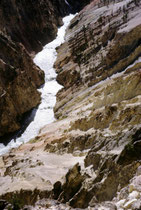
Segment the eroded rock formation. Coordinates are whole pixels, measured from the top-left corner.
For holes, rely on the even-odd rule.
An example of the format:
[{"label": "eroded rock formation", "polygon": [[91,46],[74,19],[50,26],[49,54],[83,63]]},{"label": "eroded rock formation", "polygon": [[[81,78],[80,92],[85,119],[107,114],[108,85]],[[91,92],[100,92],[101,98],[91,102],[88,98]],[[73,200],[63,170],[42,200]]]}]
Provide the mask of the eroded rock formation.
[{"label": "eroded rock formation", "polygon": [[[140,19],[141,5],[140,1],[96,1],[94,0],[77,15],[72,21],[66,33],[66,41],[57,49],[58,55],[55,65],[56,70],[58,74],[57,81],[65,87],[57,94],[57,101],[54,111],[59,120],[43,128],[38,136],[32,141],[13,150],[8,154],[2,157],[0,161],[0,171],[1,175],[0,182],[3,186],[0,191],[1,198],[10,202],[8,195],[16,192],[20,199],[21,193],[21,189],[26,190],[38,188],[40,199],[49,197],[68,204],[74,208],[80,208],[105,209],[111,210],[116,209],[132,209],[136,210],[141,208],[141,147],[141,56],[141,26]],[[46,205],[59,205],[63,209],[68,208],[64,205],[45,201]],[[49,157],[53,157],[54,161],[50,162],[53,165],[50,171],[48,163]],[[58,166],[56,170],[56,163],[60,168],[60,172]],[[38,203],[38,207],[43,205]],[[18,179],[18,185],[15,185]],[[26,201],[25,204],[31,204]],[[44,193],[46,189],[46,196]]]}]

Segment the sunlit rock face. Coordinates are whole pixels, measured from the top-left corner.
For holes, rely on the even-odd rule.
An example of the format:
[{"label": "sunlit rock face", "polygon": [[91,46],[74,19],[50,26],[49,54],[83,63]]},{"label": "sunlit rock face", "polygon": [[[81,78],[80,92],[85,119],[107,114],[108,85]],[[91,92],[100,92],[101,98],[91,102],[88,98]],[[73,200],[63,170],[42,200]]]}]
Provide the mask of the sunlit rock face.
[{"label": "sunlit rock face", "polygon": [[[34,195],[35,199],[33,203],[27,202],[33,200],[24,198],[25,204],[33,205],[37,199],[37,193],[41,202],[35,205],[48,209],[47,204],[55,208],[68,209],[67,205],[58,203],[66,203],[74,208],[106,209],[111,210],[119,209],[123,210],[128,209],[141,209],[141,118],[141,41],[141,27],[140,23],[141,13],[141,5],[140,1],[97,1],[95,0],[81,11],[72,21],[66,33],[66,42],[57,48],[58,56],[54,65],[58,74],[57,81],[65,87],[57,93],[57,102],[54,110],[58,120],[55,122],[44,127],[35,139],[17,149],[12,150],[9,154],[2,157],[0,161],[0,167],[1,177],[0,182],[2,186],[0,194],[2,198],[10,202],[11,195],[15,194],[19,198],[19,202],[22,202],[22,193],[28,194],[30,198]],[[59,200],[57,202],[41,200],[48,197]],[[14,185],[18,181],[18,185]]]},{"label": "sunlit rock face", "polygon": [[[58,102],[55,109],[56,113],[61,115],[65,114],[65,106],[63,108],[63,103],[66,104],[67,101],[71,100],[72,94],[68,95],[69,89],[71,93],[73,93],[72,89],[75,88],[74,95],[77,94],[76,89],[91,87],[118,72],[122,72],[139,57],[141,52],[140,47],[140,16],[139,14],[140,8],[138,8],[134,2],[129,3],[125,6],[123,0],[113,5],[112,3],[108,6],[99,3],[98,6],[93,6],[97,3],[94,0],[90,5],[80,12],[72,22],[70,26],[66,35],[66,41],[58,50],[58,58],[55,64],[56,70],[58,74],[57,81],[65,87],[58,95]],[[58,110],[60,105],[63,109],[57,113],[57,108]],[[126,20],[125,18],[125,14],[127,14]],[[125,7],[126,9],[122,9]]]},{"label": "sunlit rock face", "polygon": [[55,67],[58,74],[57,81],[65,87],[57,95],[57,103],[54,110],[57,118],[71,122],[67,127],[67,123],[64,132],[59,141],[47,145],[46,149],[49,151],[78,153],[79,149],[83,154],[86,149],[90,149],[85,159],[85,168],[91,168],[91,175],[87,172],[87,176],[81,187],[69,202],[74,207],[86,208],[89,205],[96,209],[104,206],[110,209],[129,208],[134,209],[141,205],[139,199],[140,190],[133,186],[134,190],[130,189],[134,180],[140,180],[136,174],[140,165],[140,159],[141,155],[139,151],[140,146],[141,102],[141,47],[141,43],[140,2],[132,1],[126,1],[102,2],[94,1],[84,9],[74,18],[69,27],[66,34],[66,42],[57,49],[58,53],[58,57],[55,63]]}]

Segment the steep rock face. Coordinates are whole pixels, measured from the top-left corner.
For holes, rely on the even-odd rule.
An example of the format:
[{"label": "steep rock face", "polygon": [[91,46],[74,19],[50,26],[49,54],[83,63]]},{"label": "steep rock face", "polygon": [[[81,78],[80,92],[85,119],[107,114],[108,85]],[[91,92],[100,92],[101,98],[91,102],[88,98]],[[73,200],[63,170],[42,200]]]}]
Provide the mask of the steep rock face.
[{"label": "steep rock face", "polygon": [[9,38],[2,34],[0,34],[0,46],[1,50],[0,55],[0,99],[1,97],[0,104],[0,137],[6,133],[12,132],[20,128],[19,122],[23,114],[24,113],[30,110],[37,105],[40,101],[40,95],[38,91],[37,93],[37,89],[44,81],[44,74],[33,62],[30,56],[22,44],[15,44]]},{"label": "steep rock face", "polygon": [[[116,1],[113,3],[94,1],[83,10],[74,18],[69,27],[66,36],[66,42],[58,48],[58,58],[55,65],[58,75],[57,79],[64,87],[58,94],[57,103],[55,109],[56,116],[60,119],[67,119],[71,121],[68,128],[67,124],[60,142],[58,138],[57,146],[55,142],[45,148],[49,151],[57,152],[58,150],[62,153],[67,152],[72,152],[75,154],[79,149],[83,154],[83,150],[90,149],[85,159],[85,164],[86,170],[91,166],[92,175],[86,171],[87,176],[80,189],[70,201],[70,204],[74,207],[86,208],[89,205],[95,209],[100,208],[104,206],[110,209],[130,209],[136,209],[136,206],[141,206],[141,202],[139,198],[140,190],[137,186],[130,189],[131,184],[139,179],[138,172],[141,163],[140,161],[141,155],[139,151],[140,146],[141,100],[141,79],[140,75],[141,69],[141,42],[140,29],[141,31],[140,18],[140,2],[132,1],[127,2],[123,1]],[[123,202],[119,201],[123,199]]]},{"label": "steep rock face", "polygon": [[[57,29],[62,23],[62,17],[69,13],[70,9],[70,5],[64,0],[50,1],[45,0],[39,1],[20,1],[10,0],[8,1],[4,0],[0,2],[0,72],[1,77],[0,86],[0,92],[1,96],[0,105],[0,137],[6,133],[12,132],[20,128],[19,122],[23,113],[27,112],[37,105],[40,101],[40,96],[36,89],[42,84],[44,83],[44,75],[42,71],[37,67],[33,64],[32,59],[28,53],[35,53],[41,50],[44,44],[49,42],[54,39],[57,33]],[[73,12],[75,12],[85,5],[86,1],[82,5],[78,4],[76,8],[73,8]],[[26,49],[25,51],[24,46]]]},{"label": "steep rock face", "polygon": [[[24,191],[38,188],[40,198],[49,196],[61,202],[66,202],[74,208],[88,208],[88,206],[93,209],[109,209],[107,210],[119,209],[123,210],[128,209],[141,209],[141,146],[141,56],[141,49],[140,45],[141,35],[140,16],[141,8],[140,1],[130,1],[111,1],[107,4],[110,1],[94,1],[84,9],[74,18],[69,27],[66,36],[66,42],[57,49],[58,55],[55,65],[58,75],[57,80],[65,87],[57,94],[57,103],[55,109],[55,113],[59,120],[43,128],[38,136],[30,142],[17,149],[12,150],[9,154],[2,157],[0,161],[0,171],[1,175],[0,182],[2,186],[0,190],[0,197],[10,202],[11,195],[16,192],[21,202],[21,188]],[[52,165],[53,173],[46,174],[50,171],[48,161],[53,156]],[[62,174],[62,169],[66,168],[65,162],[70,168],[66,175]],[[67,159],[67,153],[71,153],[74,155]],[[53,174],[57,175],[52,183]],[[56,168],[56,161],[60,169]],[[66,161],[71,161],[71,165]],[[67,207],[62,206],[62,210]],[[44,194],[45,189],[48,193]],[[63,179],[59,178],[63,175]],[[18,185],[14,184],[18,181]]]},{"label": "steep rock face", "polygon": [[[72,97],[71,93],[68,97],[68,91],[70,90],[72,94],[74,88],[77,95],[76,88],[90,87],[116,73],[124,70],[131,64],[139,57],[141,53],[140,44],[140,36],[139,15],[138,15],[140,10],[135,4],[133,0],[126,9],[122,9],[125,7],[123,2],[120,2],[114,5],[105,6],[101,7],[99,3],[98,8],[94,9],[95,1],[93,1],[86,9],[79,13],[73,21],[68,30],[66,37],[66,43],[59,48],[58,58],[55,64],[57,71],[58,75],[57,79],[59,83],[63,85],[66,89],[61,90],[58,95],[58,102],[55,109],[57,117],[57,109],[63,105],[63,100],[65,95],[66,104]],[[137,22],[137,25],[132,26],[132,22]],[[124,19],[125,14],[127,14],[128,19]],[[135,16],[132,21],[132,19],[135,14]],[[75,92],[73,96],[74,98]]]},{"label": "steep rock face", "polygon": [[25,46],[27,50],[31,52],[33,51],[37,52],[41,50],[43,45],[48,42],[52,40],[55,36],[57,32],[57,25],[58,27],[62,23],[61,19],[61,15],[64,17],[66,4],[62,1],[57,1],[56,3],[51,1],[41,0],[43,1],[36,1],[36,3],[33,1],[18,1],[18,2],[14,0],[7,1],[3,0],[0,4],[0,29],[4,31],[6,33],[11,36],[11,38],[15,41],[21,42]]},{"label": "steep rock face", "polygon": [[31,57],[28,52],[36,52],[42,49],[43,45],[53,39],[56,35],[57,31],[57,27],[62,24],[61,17],[67,13],[67,7],[64,1],[50,2],[52,1],[36,1],[36,5],[34,1],[13,1],[15,0],[5,1],[5,0],[0,2],[0,70],[0,98],[1,96],[0,105],[0,136],[1,136],[7,133],[15,131],[19,129],[21,125],[19,123],[23,114],[39,104],[40,102],[40,95],[37,89],[40,85],[44,83],[44,74],[33,62]]},{"label": "steep rock face", "polygon": [[73,6],[74,2],[70,2],[70,6],[63,0],[52,1],[50,0],[40,0],[42,1],[37,0],[36,3],[32,0],[27,2],[28,1],[20,1],[10,0],[8,1],[4,0],[0,2],[0,29],[6,33],[15,41],[21,42],[25,46],[27,50],[31,52],[33,51],[37,52],[41,50],[43,45],[53,40],[56,35],[57,31],[57,27],[61,25],[62,21],[61,17],[63,17],[68,14],[71,8],[73,12],[80,11],[88,1],[88,0],[80,4],[77,0]]}]

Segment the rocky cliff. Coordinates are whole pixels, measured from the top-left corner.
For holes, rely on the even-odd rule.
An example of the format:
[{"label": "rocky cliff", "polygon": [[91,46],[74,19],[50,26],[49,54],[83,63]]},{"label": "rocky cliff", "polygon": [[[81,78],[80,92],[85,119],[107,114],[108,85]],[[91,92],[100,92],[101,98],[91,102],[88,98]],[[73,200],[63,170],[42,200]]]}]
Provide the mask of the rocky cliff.
[{"label": "rocky cliff", "polygon": [[30,110],[37,105],[40,101],[40,95],[38,91],[37,93],[37,89],[44,81],[44,73],[36,66],[34,64],[30,56],[22,44],[16,44],[2,33],[0,35],[0,49],[1,47],[0,56],[0,136],[4,135],[5,133],[12,132],[20,128],[20,124],[19,123],[23,114],[24,113]]},{"label": "rocky cliff", "polygon": [[[79,13],[72,21],[66,33],[66,41],[57,49],[58,57],[54,65],[58,74],[57,81],[65,87],[57,93],[57,102],[54,111],[59,120],[43,128],[38,136],[30,142],[13,150],[8,154],[2,157],[0,161],[0,185],[2,186],[0,190],[1,198],[6,200],[14,205],[18,204],[20,207],[26,204],[31,206],[38,200],[36,207],[41,207],[47,209],[54,205],[56,209],[66,209],[70,207],[60,203],[66,203],[75,208],[106,209],[110,210],[117,209],[141,209],[141,118],[141,14],[141,2],[132,0],[126,1],[98,1],[94,0]],[[43,198],[51,198],[59,201],[47,200],[43,200]]]},{"label": "rocky cliff", "polygon": [[44,74],[39,68],[35,66],[29,53],[34,52],[41,50],[43,45],[53,39],[56,35],[57,31],[57,27],[62,24],[61,16],[65,15],[65,11],[68,12],[64,5],[66,5],[64,1],[60,2],[60,1],[55,2],[47,1],[36,1],[36,5],[34,1],[16,1],[12,0],[6,1],[4,0],[0,2],[0,71],[0,93],[1,97],[0,104],[0,137],[6,133],[12,132],[20,128],[20,121],[23,114],[39,104],[40,102],[40,95],[37,90],[40,85],[44,83]]},{"label": "rocky cliff", "polygon": [[26,48],[30,52],[37,52],[41,50],[43,45],[53,40],[56,35],[57,31],[57,27],[63,23],[61,18],[68,14],[72,9],[72,12],[77,12],[89,2],[89,0],[84,1],[83,3],[75,2],[71,1],[67,3],[67,1],[61,0],[54,1],[48,0],[35,1],[31,0],[27,2],[27,1],[3,0],[0,3],[0,29],[9,35],[13,40],[17,42],[21,42]]},{"label": "rocky cliff", "polygon": [[67,198],[65,197],[65,188],[59,198],[62,201],[70,201],[72,207],[87,208],[89,205],[95,209],[105,208],[110,209],[141,209],[139,180],[140,180],[140,146],[141,100],[141,80],[140,76],[141,66],[141,42],[140,29],[141,31],[140,14],[141,9],[140,1],[118,1],[109,3],[105,1],[101,2],[94,1],[78,14],[71,23],[66,34],[66,41],[58,50],[58,58],[55,64],[58,74],[57,80],[65,87],[58,93],[57,103],[55,109],[56,116],[60,119],[71,119],[69,126],[66,126],[63,137],[63,141],[56,146],[56,140],[54,145],[46,147],[49,151],[72,152],[89,150],[85,158],[84,163],[86,170],[90,167],[91,173],[86,172],[86,175],[82,170],[81,175],[84,179],[75,194]]},{"label": "rocky cliff", "polygon": [[[64,1],[57,1],[56,3],[51,1],[36,1],[36,5],[34,1],[22,1],[8,0],[10,1],[3,0],[0,4],[0,29],[9,35],[12,39],[13,40],[17,42],[21,42],[26,48],[29,52],[35,51],[36,52],[41,50],[43,45],[48,42],[50,41],[56,36],[57,28],[61,23],[62,25],[61,19],[61,15],[63,16],[65,12],[65,5]],[[62,10],[58,11],[62,6]]]},{"label": "rocky cliff", "polygon": [[[69,13],[70,7],[64,0],[52,1],[45,1],[47,0],[33,2],[35,1],[19,1],[11,0],[7,1],[3,0],[0,3],[0,98],[1,96],[0,105],[0,137],[6,133],[12,132],[20,128],[20,121],[24,113],[30,110],[36,106],[40,103],[40,95],[37,91],[37,89],[40,85],[44,83],[44,74],[39,68],[35,66],[29,53],[32,54],[41,50],[44,44],[49,42],[56,37],[57,29],[62,23],[62,17]],[[76,9],[71,6],[74,13],[80,8],[79,3]]]}]

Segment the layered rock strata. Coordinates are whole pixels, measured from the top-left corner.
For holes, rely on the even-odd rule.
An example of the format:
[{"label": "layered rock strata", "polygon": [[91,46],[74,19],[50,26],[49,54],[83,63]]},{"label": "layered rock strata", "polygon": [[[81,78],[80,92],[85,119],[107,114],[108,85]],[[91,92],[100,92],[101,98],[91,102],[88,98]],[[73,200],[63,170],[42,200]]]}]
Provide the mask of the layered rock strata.
[{"label": "layered rock strata", "polygon": [[[95,209],[103,207],[102,205],[110,209],[139,209],[141,205],[140,196],[139,178],[140,158],[140,149],[141,99],[141,79],[140,75],[141,69],[140,59],[141,51],[140,42],[141,38],[140,33],[141,28],[140,23],[140,2],[130,1],[127,2],[123,1],[107,4],[99,3],[96,7],[96,3],[94,0],[89,6],[79,13],[70,25],[66,35],[66,42],[58,50],[58,58],[55,64],[58,74],[57,80],[65,87],[58,94],[58,100],[55,109],[56,116],[60,119],[64,118],[68,119],[72,119],[69,126],[64,133],[65,140],[61,143],[46,146],[47,150],[64,152],[64,151],[76,153],[77,150],[83,151],[88,149],[89,151],[84,160],[86,169],[90,167],[92,174],[86,173],[85,181],[82,181],[82,185],[75,195],[71,197],[70,204],[74,207],[87,208],[89,205]],[[65,197],[61,201],[68,201]]]},{"label": "layered rock strata", "polygon": [[[141,208],[141,185],[140,181],[141,175],[141,94],[141,49],[140,45],[141,35],[140,15],[141,7],[140,1],[131,1],[111,1],[109,5],[107,1],[94,1],[79,13],[72,21],[67,31],[66,38],[66,42],[57,49],[58,53],[58,57],[55,65],[58,75],[57,80],[65,87],[57,94],[57,103],[55,109],[55,113],[59,120],[43,128],[37,137],[27,144],[20,146],[20,148],[12,150],[9,154],[2,157],[0,163],[1,173],[0,182],[2,187],[0,190],[1,198],[6,200],[12,203],[16,197],[21,205],[21,194],[32,189],[33,193],[29,193],[31,199],[34,194],[36,199],[32,203],[25,199],[25,204],[33,204],[38,199],[34,191],[37,187],[40,199],[49,197],[57,200],[62,203],[67,203],[74,208],[109,209],[107,210],[120,209],[132,209],[136,210]],[[49,157],[53,157],[52,165],[51,170],[48,164]],[[50,202],[46,201],[43,208],[50,208],[44,206]],[[62,204],[61,209],[68,208]],[[56,167],[56,162],[61,171]],[[13,200],[11,201],[11,195],[13,195]],[[60,205],[55,203],[51,205]],[[14,184],[18,181],[18,185]],[[42,201],[38,206],[41,206]],[[54,178],[52,174],[56,175]]]},{"label": "layered rock strata", "polygon": [[[89,151],[84,161],[86,169],[90,167],[92,175],[86,172],[85,181],[82,181],[82,185],[75,195],[70,200],[70,204],[74,207],[87,208],[89,205],[95,209],[103,207],[102,205],[110,209],[139,209],[141,205],[140,196],[139,178],[140,158],[140,148],[141,100],[141,79],[140,75],[141,69],[141,51],[140,42],[141,38],[140,33],[141,28],[140,21],[140,2],[130,1],[118,1],[115,3],[106,4],[100,3],[97,6],[94,0],[89,6],[79,13],[69,26],[66,36],[66,42],[58,50],[58,58],[55,64],[58,75],[57,80],[65,87],[58,94],[58,98],[55,110],[56,116],[60,119],[66,118],[72,120],[64,133],[64,140],[56,145],[56,143],[45,147],[50,151],[71,152],[75,153],[80,150],[82,152],[88,149]],[[65,197],[60,201],[68,201]]]}]

